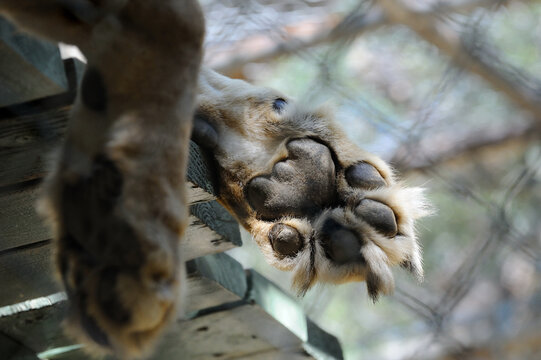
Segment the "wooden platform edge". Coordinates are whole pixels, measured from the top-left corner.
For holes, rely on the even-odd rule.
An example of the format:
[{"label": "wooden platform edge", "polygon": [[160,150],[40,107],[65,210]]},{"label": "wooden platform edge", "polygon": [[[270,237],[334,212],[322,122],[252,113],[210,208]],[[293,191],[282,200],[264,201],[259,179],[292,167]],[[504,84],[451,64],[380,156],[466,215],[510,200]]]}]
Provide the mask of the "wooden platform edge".
[{"label": "wooden platform edge", "polygon": [[25,34],[0,16],[0,53],[3,53],[0,57],[0,105],[5,105],[54,94],[65,90],[67,86],[65,75],[63,71],[60,51],[54,43],[39,40]]},{"label": "wooden platform edge", "polygon": [[[259,305],[267,312],[304,341],[304,346],[305,350],[317,359],[343,359],[343,354],[341,346],[337,338],[322,329],[306,316],[299,303],[272,282],[253,269],[247,270],[247,280],[250,291],[247,297]],[[283,307],[287,307],[287,311],[284,311]]]},{"label": "wooden platform edge", "polygon": [[[188,263],[189,277],[195,284],[191,285],[192,292],[196,284],[208,283],[199,287],[192,296],[197,297],[191,313],[187,313],[188,323],[220,313],[250,309],[245,306],[256,306],[275,319],[276,325],[287,329],[300,340],[305,351],[316,359],[343,359],[342,350],[337,339],[320,328],[306,317],[300,306],[288,295],[271,282],[253,270],[244,270],[241,264],[226,254],[220,253],[192,260]],[[41,308],[16,313],[9,316],[0,316],[0,332],[16,342],[20,342],[23,346],[37,352],[52,350],[44,344],[53,344],[57,346],[69,346],[73,344],[59,332],[59,324],[66,303],[61,299],[55,303]],[[207,302],[216,300],[218,291],[224,293],[218,297],[224,302],[213,304]],[[182,332],[186,328],[181,321],[174,330]],[[202,305],[206,301],[209,306],[197,309],[197,305]],[[39,340],[39,336],[46,336],[50,341]],[[174,339],[176,335],[169,333],[168,337]],[[83,358],[78,350],[76,358]],[[294,351],[286,346],[283,351]],[[201,327],[197,327],[196,331],[201,331]],[[19,356],[13,360],[22,360]],[[292,341],[288,341],[289,347]]]}]

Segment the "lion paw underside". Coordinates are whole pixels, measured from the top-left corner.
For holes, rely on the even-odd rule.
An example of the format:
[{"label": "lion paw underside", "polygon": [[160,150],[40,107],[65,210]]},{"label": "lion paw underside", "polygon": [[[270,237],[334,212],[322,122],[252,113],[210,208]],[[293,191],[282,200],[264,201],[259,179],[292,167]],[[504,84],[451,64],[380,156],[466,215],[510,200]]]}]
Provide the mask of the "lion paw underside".
[{"label": "lion paw underside", "polygon": [[[280,269],[294,272],[293,287],[302,295],[317,282],[332,283],[342,283],[352,281],[366,281],[370,297],[376,300],[381,293],[388,294],[394,289],[394,282],[390,267],[398,265],[412,272],[418,279],[422,279],[421,252],[414,233],[414,220],[424,214],[424,203],[421,189],[407,188],[395,182],[391,171],[383,161],[360,157],[355,161],[345,165],[340,159],[341,155],[332,146],[315,137],[298,137],[284,140],[287,155],[274,162],[270,171],[259,174],[246,180],[242,192],[249,211],[236,212],[239,219],[252,234],[270,264]],[[231,198],[227,187],[222,187],[226,206]],[[241,206],[228,204],[233,213]]]}]

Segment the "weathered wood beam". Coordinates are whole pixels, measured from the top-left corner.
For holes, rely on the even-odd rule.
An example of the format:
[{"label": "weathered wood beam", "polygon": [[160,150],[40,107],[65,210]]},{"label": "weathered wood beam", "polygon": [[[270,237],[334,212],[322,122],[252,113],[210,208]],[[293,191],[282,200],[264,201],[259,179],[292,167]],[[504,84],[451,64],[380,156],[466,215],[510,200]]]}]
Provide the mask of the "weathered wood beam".
[{"label": "weathered wood beam", "polygon": [[68,86],[58,46],[54,44],[37,40],[23,34],[0,16],[0,107],[27,101],[34,99],[57,94],[66,91]]},{"label": "weathered wood beam", "polygon": [[[189,274],[188,285],[190,292],[187,308],[187,319],[179,319],[161,342],[152,358],[162,360],[175,358],[188,359],[229,358],[264,359],[308,359],[313,357],[331,359],[343,359],[342,352],[337,339],[326,333],[306,318],[299,305],[285,294],[275,285],[254,271],[245,272],[240,264],[225,254],[216,254],[197,259],[188,263]],[[0,311],[0,331],[25,347],[37,353],[56,348],[70,346],[74,343],[64,336],[59,327],[66,302],[59,300],[51,305],[3,315]],[[63,359],[87,359],[80,349],[58,356]],[[288,313],[292,318],[287,319]],[[14,360],[21,360],[15,356]]]},{"label": "weathered wood beam", "polygon": [[[65,296],[55,296],[55,301],[48,305],[32,308],[25,311],[20,311],[21,306],[17,306],[19,311],[11,314],[0,315],[0,333],[8,334],[11,338],[15,339],[34,351],[38,353],[49,349],[72,345],[73,341],[65,337],[60,326],[66,310]],[[187,286],[189,294],[186,307],[187,312],[196,312],[201,309],[214,307],[237,300],[238,296],[224,288],[211,278],[205,277],[195,271],[189,275]]]},{"label": "weathered wood beam", "polygon": [[[220,205],[215,201],[207,201],[210,196],[206,193],[199,195],[202,190],[191,183],[187,183],[191,192],[195,192],[196,196],[190,196],[191,204],[190,209],[191,215],[189,219],[190,227],[186,230],[185,241],[187,247],[195,246],[196,248],[186,250],[190,253],[189,258],[220,251],[224,251],[230,248],[241,244],[238,225],[231,215]],[[20,190],[15,190],[8,193],[0,194],[0,230],[2,234],[0,241],[0,258],[5,251],[50,239],[51,237],[50,229],[45,225],[35,209],[35,203],[40,191],[38,185]]]},{"label": "weathered wood beam", "polygon": [[[42,240],[36,240],[21,246],[0,252],[0,283],[2,287],[0,294],[0,306],[4,306],[34,298],[47,295],[60,290],[55,278],[53,262],[53,243],[49,240],[47,229],[40,225],[39,218],[25,223],[27,227],[34,227],[27,232],[32,235],[41,234]],[[205,255],[219,253],[241,245],[240,233],[237,223],[227,211],[214,201],[192,205],[189,220],[189,225],[181,242],[181,250],[185,259],[188,260]],[[26,226],[19,222],[19,225],[12,227],[13,239],[17,240],[17,229],[22,229]],[[17,221],[21,219],[14,216],[12,216],[11,221]]]}]

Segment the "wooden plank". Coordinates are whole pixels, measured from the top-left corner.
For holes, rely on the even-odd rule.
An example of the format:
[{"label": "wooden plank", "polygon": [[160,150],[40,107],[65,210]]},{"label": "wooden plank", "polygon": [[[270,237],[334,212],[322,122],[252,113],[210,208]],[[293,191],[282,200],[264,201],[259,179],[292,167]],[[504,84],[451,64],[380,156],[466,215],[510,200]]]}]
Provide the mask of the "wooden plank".
[{"label": "wooden plank", "polygon": [[59,291],[60,288],[54,278],[53,265],[52,266],[53,250],[50,241],[45,241],[25,247],[13,253],[5,253],[0,256],[0,284],[2,284],[2,290],[0,293],[0,306],[8,305],[21,302],[25,300],[47,295]]},{"label": "wooden plank", "polygon": [[26,35],[18,30],[4,19],[0,17],[0,106],[4,106],[64,92],[67,88],[67,82],[64,72],[62,61],[58,47],[53,43],[42,41]]},{"label": "wooden plank", "polygon": [[248,298],[260,305],[262,309],[291,331],[298,337],[304,341],[304,349],[312,355],[318,358],[323,357],[330,359],[343,359],[343,355],[340,343],[337,339],[320,328],[308,318],[305,315],[300,305],[282,290],[260,274],[253,270],[248,270],[248,284],[250,291]]},{"label": "wooden plank", "polygon": [[[199,146],[192,141],[190,141],[189,150],[189,159],[187,173],[187,181],[190,186],[201,190],[205,193],[214,195],[207,200],[215,199],[216,192],[212,180],[215,176],[210,168],[205,156]],[[191,199],[190,203],[194,203],[195,199]],[[192,195],[193,191],[188,191]]]},{"label": "wooden plank", "polygon": [[219,204],[215,201],[196,204],[190,206],[190,225],[187,230],[182,245],[183,256],[185,260],[189,260],[206,255],[220,253],[225,251],[242,245],[240,234],[239,226],[235,219]]},{"label": "wooden plank", "polygon": [[[67,303],[58,295],[54,304],[46,304],[47,300],[42,300],[45,304],[40,307],[27,305],[29,310],[23,311],[25,304],[17,304],[18,312],[11,314],[7,311],[0,313],[0,333],[6,334],[37,353],[51,349],[73,345],[72,341],[63,334],[61,324],[65,314]],[[237,300],[238,296],[227,290],[214,281],[194,273],[188,279],[188,290],[190,295],[187,299],[186,312],[196,312],[202,309],[215,306]]]},{"label": "wooden plank", "polygon": [[[32,180],[43,178],[51,166],[51,158],[50,153],[62,142],[66,129],[70,107],[66,105],[36,113],[0,120],[0,166],[0,188]],[[213,200],[215,192],[211,182],[212,174],[208,168],[202,152],[196,144],[190,141],[190,150],[187,177],[187,188],[189,195],[189,202],[192,203]]]},{"label": "wooden plank", "polygon": [[226,311],[218,312],[190,320],[176,323],[160,344],[152,359],[217,359],[222,358],[227,359],[250,356],[280,350],[291,351],[295,348],[299,353],[303,343],[289,331],[278,323],[256,305],[244,305]]},{"label": "wooden plank", "polygon": [[[56,296],[34,300],[8,307],[0,308],[0,333],[6,334],[37,352],[53,348],[71,345],[73,343],[63,335],[58,326],[63,318],[66,304],[65,296]],[[188,288],[189,295],[185,309],[187,314],[196,314],[203,309],[214,309],[224,304],[228,304],[241,299],[235,292],[246,290],[246,280],[244,276],[244,271],[241,265],[231,258],[223,254],[218,254],[205,257],[189,263]],[[220,283],[232,284],[234,288],[232,292]],[[235,283],[228,282],[227,278],[234,279]]]},{"label": "wooden plank", "polygon": [[38,360],[38,357],[29,349],[25,347],[21,344],[6,336],[0,333],[0,350],[2,355],[2,359],[11,360],[11,359],[24,360]]},{"label": "wooden plank", "polygon": [[0,157],[2,161],[0,165],[0,186],[5,186],[43,177],[50,166],[50,152],[61,142],[66,130],[68,106],[43,111],[42,113],[22,116],[14,118],[0,120]]},{"label": "wooden plank", "polygon": [[[70,109],[84,72],[85,65],[76,59],[65,59],[64,65],[69,87],[64,93],[57,96],[49,97],[0,109],[0,160],[0,188],[34,179],[42,178],[50,167],[50,158],[47,154],[57,145],[61,143],[66,130]],[[189,160],[187,178],[190,197],[189,203],[214,200],[215,191],[211,180],[213,175],[209,169],[204,155],[200,149],[194,142],[190,141],[189,148]]]},{"label": "wooden plank", "polygon": [[[0,294],[0,306],[8,305],[30,299],[44,296],[60,290],[54,279],[54,272],[52,263],[53,245],[50,240],[44,240],[24,246],[0,252],[0,283],[2,287]],[[190,216],[190,225],[181,244],[185,259],[188,260],[206,255],[225,251],[241,244],[239,228],[237,224],[226,210],[216,203],[204,203],[193,206],[211,208],[202,220],[194,216]],[[205,225],[204,221],[208,222],[210,226]],[[219,224],[221,220],[225,224]]]},{"label": "wooden plank", "polygon": [[60,94],[6,107],[0,109],[0,160],[0,188],[19,183],[42,178],[50,166],[50,153],[55,146],[61,143],[66,130],[67,120],[71,105],[75,98],[78,84],[81,80],[84,68],[82,63],[75,59],[66,59],[63,63],[69,86],[68,90]]},{"label": "wooden plank", "polygon": [[[61,142],[65,133],[69,111],[78,83],[82,79],[83,64],[73,59],[67,59],[65,65],[69,83],[69,91],[61,95],[0,109],[0,171],[0,231],[3,235],[0,241],[0,251],[48,239],[50,235],[35,212],[34,205],[39,193],[37,185],[46,174],[51,162],[50,151]],[[190,148],[186,187],[190,205],[215,200],[211,172],[201,151],[195,143],[190,142]],[[214,250],[218,251],[220,247],[215,245]],[[229,229],[231,225],[224,225]]]},{"label": "wooden plank", "polygon": [[[36,211],[35,205],[40,193],[39,183],[33,182],[29,186],[15,189],[8,192],[0,193],[0,231],[2,235],[0,239],[0,252],[12,248],[22,246],[51,238],[51,233]],[[216,252],[220,250],[224,242],[231,242],[235,245],[240,245],[240,238],[237,234],[237,224],[230,214],[214,201],[208,204],[203,203],[214,197],[204,191],[201,195],[202,190],[194,185],[189,183],[185,184],[195,195],[188,198],[195,203],[189,223],[196,228],[187,230],[187,234],[193,234],[196,229],[201,228],[206,224],[216,231],[220,236],[213,238],[214,242],[208,246],[209,250],[214,248]],[[187,235],[188,241],[192,239]],[[208,236],[202,238],[208,239]]]},{"label": "wooden plank", "polygon": [[[245,272],[240,264],[225,254],[218,254],[190,261],[190,274],[188,280],[189,296],[187,306],[188,313],[196,315],[188,320],[178,320],[166,335],[153,359],[202,359],[218,357],[227,358],[235,357],[256,358],[256,354],[266,355],[273,354],[283,356],[278,358],[289,359],[288,354],[307,358],[302,349],[302,341],[263,310],[242,300],[248,291]],[[49,299],[41,301],[45,306],[36,308],[37,300],[27,302],[29,310],[25,311],[22,305],[15,307],[20,311],[14,313],[0,312],[0,331],[36,353],[74,344],[61,333],[59,325],[63,317],[66,304],[58,295],[55,302]],[[85,358],[77,348],[74,352],[61,354],[60,359]],[[226,288],[224,284],[233,288]],[[51,306],[48,301],[54,302]]]},{"label": "wooden plank", "polygon": [[[180,320],[175,323],[160,342],[152,358],[157,360],[182,359],[213,359],[217,358],[294,360],[301,359],[313,359],[302,349],[302,342],[257,306],[247,304],[230,310],[215,313],[189,320]],[[48,356],[49,359],[90,359],[83,350],[74,345],[61,331],[61,323],[66,304],[62,303],[16,315],[17,323],[12,316],[8,323],[0,317],[0,331],[9,333],[14,338],[23,343],[19,348],[26,349],[27,354],[46,352],[55,349],[72,347],[73,351],[62,353],[56,356]],[[23,357],[14,356],[13,360],[27,360]]]},{"label": "wooden plank", "polygon": [[[33,184],[31,186],[0,194],[0,232],[2,236],[0,240],[0,252],[8,249],[26,245],[51,238],[51,233],[35,210],[35,204],[40,192],[39,186]],[[208,252],[202,252],[206,254],[226,250],[241,244],[240,237],[238,233],[238,225],[231,215],[216,202],[204,203],[200,195],[191,209],[190,225],[194,228],[187,228],[186,241],[190,242],[200,237],[212,242],[207,244]],[[207,224],[216,234],[213,239],[210,234],[200,236],[196,235],[197,229],[203,229]],[[202,255],[200,254],[190,255],[190,258]],[[200,246],[204,246],[204,241],[199,241]],[[207,196],[204,200],[208,200],[211,196]],[[227,246],[226,242],[233,243]]]},{"label": "wooden plank", "polygon": [[235,360],[302,360],[313,359],[313,357],[300,348],[301,349],[287,350],[274,350],[267,352],[261,352],[247,355],[235,358]]},{"label": "wooden plank", "polygon": [[2,235],[0,241],[0,252],[12,248],[27,245],[32,243],[49,239],[51,236],[50,232],[36,212],[34,205],[39,194],[39,187],[36,185],[20,189],[16,189],[6,193],[0,193],[0,232]]},{"label": "wooden plank", "polygon": [[[267,350],[263,351],[231,358],[222,353],[219,357],[212,356],[210,359],[214,360],[217,359],[253,360],[306,360],[314,358],[302,349],[286,350]],[[57,351],[63,349],[54,349],[56,354],[52,355],[48,352],[46,358],[49,360],[76,360],[89,359],[89,358],[80,347],[74,350],[66,352],[57,353]],[[177,357],[176,359],[182,360],[189,359],[185,357]],[[161,360],[172,360],[169,358],[161,357]],[[151,359],[160,360],[152,355]],[[20,359],[12,359],[16,360]]]},{"label": "wooden plank", "polygon": [[243,298],[246,296],[248,289],[248,285],[245,272],[241,264],[228,255],[221,253],[197,258],[187,263],[188,272],[192,274],[197,273],[202,277],[210,279],[238,296],[238,298]]}]

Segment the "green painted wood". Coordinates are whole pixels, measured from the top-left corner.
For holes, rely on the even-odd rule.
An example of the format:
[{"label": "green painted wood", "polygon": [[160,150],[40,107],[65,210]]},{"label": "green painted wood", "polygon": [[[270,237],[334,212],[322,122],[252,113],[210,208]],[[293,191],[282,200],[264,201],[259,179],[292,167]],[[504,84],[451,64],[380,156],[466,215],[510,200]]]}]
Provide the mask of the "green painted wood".
[{"label": "green painted wood", "polygon": [[248,284],[250,291],[248,298],[261,306],[261,308],[304,341],[304,349],[316,358],[334,359],[338,360],[343,359],[343,355],[340,343],[337,339],[320,328],[308,318],[305,315],[300,305],[282,290],[256,271],[252,270],[248,270]]},{"label": "green painted wood", "polygon": [[4,106],[27,101],[38,98],[57,94],[66,91],[68,86],[59,49],[55,44],[39,40],[26,35],[5,20],[0,17],[0,106]]},{"label": "green painted wood", "polygon": [[187,181],[208,194],[217,195],[212,181],[214,175],[203,153],[197,144],[190,140],[189,151],[189,158],[187,176]]},{"label": "green painted wood", "polygon": [[226,254],[221,253],[198,258],[196,258],[187,264],[188,270],[191,273],[195,272],[206,278],[210,279],[214,281],[238,296],[240,298],[245,298],[248,288],[245,272],[241,264]]},{"label": "green painted wood", "polygon": [[242,246],[242,241],[240,235],[239,225],[228,211],[216,201],[210,201],[210,202],[194,204],[190,206],[190,213],[198,219],[206,226],[207,226],[221,236],[223,240],[218,241],[215,245],[218,246],[221,241],[227,241],[237,246]]}]

